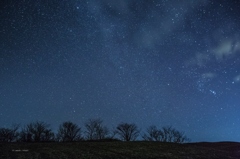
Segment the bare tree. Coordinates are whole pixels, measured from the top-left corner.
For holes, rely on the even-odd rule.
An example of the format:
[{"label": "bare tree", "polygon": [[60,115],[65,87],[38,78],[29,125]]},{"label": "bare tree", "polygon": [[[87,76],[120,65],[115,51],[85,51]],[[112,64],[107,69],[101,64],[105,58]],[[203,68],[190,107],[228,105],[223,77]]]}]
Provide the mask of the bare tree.
[{"label": "bare tree", "polygon": [[157,129],[157,127],[156,126],[152,126],[147,129],[147,134],[146,132],[143,136],[143,139],[146,141],[153,141],[168,142],[181,143],[190,141],[184,134],[184,132],[181,132],[177,130],[171,126],[166,126],[161,128],[163,129]]},{"label": "bare tree", "polygon": [[89,140],[98,140],[105,139],[109,133],[109,131],[107,127],[103,125],[103,121],[102,120],[98,118],[99,119],[89,119],[85,124],[86,132],[85,130],[86,136],[86,138]]},{"label": "bare tree", "polygon": [[153,125],[154,126],[149,126],[151,127],[147,128],[147,132],[143,135],[143,139],[146,141],[162,141],[163,139],[163,132],[161,130],[157,129],[157,127]]},{"label": "bare tree", "polygon": [[29,142],[35,142],[50,141],[54,140],[54,134],[50,128],[49,130],[49,125],[44,122],[41,122],[37,121],[29,124],[23,128],[20,134],[20,141]]},{"label": "bare tree", "polygon": [[17,130],[18,130],[19,126],[20,125],[13,125],[12,128],[0,128],[0,142],[10,142],[17,141],[18,136],[19,134]]},{"label": "bare tree", "polygon": [[42,138],[41,136],[41,141],[49,142],[50,141],[55,141],[55,137],[54,132],[53,133],[51,129],[46,129],[43,133]]},{"label": "bare tree", "polygon": [[171,127],[173,126],[164,126],[166,127],[162,127],[163,137],[163,142],[171,142],[180,143],[183,138],[186,138],[182,135],[184,135],[184,133],[180,133],[179,131],[174,128]]},{"label": "bare tree", "polygon": [[57,138],[59,141],[68,142],[76,141],[81,140],[81,129],[78,125],[71,122],[66,122],[62,123],[59,127],[57,137]]},{"label": "bare tree", "polygon": [[180,132],[175,130],[173,134],[174,134],[173,142],[176,143],[181,143],[188,142],[191,140],[188,138],[187,137],[184,133],[185,132]]},{"label": "bare tree", "polygon": [[119,140],[114,137],[117,135],[117,131],[115,127],[113,127],[111,131],[109,131],[108,139],[113,140]]},{"label": "bare tree", "polygon": [[116,132],[119,136],[121,140],[126,141],[132,141],[136,140],[136,139],[138,136],[140,132],[141,131],[137,128],[136,124],[135,124],[122,123],[118,125],[116,129]]},{"label": "bare tree", "polygon": [[32,137],[33,135],[30,131],[29,126],[24,126],[21,131],[19,137],[19,141],[26,142],[33,142],[33,138]]},{"label": "bare tree", "polygon": [[172,142],[174,135],[174,133],[175,129],[174,129],[170,126],[164,126],[166,127],[162,127],[163,137],[163,142]]}]

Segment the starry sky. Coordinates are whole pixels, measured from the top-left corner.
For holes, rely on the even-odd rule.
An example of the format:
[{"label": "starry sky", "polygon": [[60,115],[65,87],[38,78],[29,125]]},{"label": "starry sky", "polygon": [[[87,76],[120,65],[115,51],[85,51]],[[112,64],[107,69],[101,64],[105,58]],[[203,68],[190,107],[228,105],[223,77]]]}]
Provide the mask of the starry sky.
[{"label": "starry sky", "polygon": [[7,127],[15,123],[23,125],[36,120],[48,122],[54,130],[64,121],[72,121],[82,127],[88,119],[101,118],[110,129],[121,122],[136,123],[143,133],[149,125],[163,126],[170,125],[183,132],[193,141],[240,141],[240,15],[240,1],[234,0],[95,0],[1,0],[0,5],[0,127]]}]

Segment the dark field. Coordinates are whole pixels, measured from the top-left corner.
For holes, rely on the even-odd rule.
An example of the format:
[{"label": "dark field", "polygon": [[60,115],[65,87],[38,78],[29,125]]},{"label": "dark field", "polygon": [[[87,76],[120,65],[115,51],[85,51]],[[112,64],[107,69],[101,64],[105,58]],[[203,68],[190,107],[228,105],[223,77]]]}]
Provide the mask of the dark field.
[{"label": "dark field", "polygon": [[[5,159],[109,159],[113,158],[118,159],[128,159],[132,158],[139,159],[152,159],[156,158],[163,159],[240,159],[240,143],[229,142],[209,143],[201,143],[179,144],[168,143],[152,142],[80,142],[76,143],[0,143],[0,158]],[[12,150],[28,150],[25,152],[21,151],[19,152],[15,152]]]}]

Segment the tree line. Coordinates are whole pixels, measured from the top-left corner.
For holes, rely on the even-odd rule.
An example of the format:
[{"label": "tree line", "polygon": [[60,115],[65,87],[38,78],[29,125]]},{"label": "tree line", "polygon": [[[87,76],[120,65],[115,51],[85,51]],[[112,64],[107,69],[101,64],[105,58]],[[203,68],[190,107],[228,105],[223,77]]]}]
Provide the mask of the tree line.
[{"label": "tree line", "polygon": [[0,128],[0,142],[65,142],[88,141],[111,141],[115,140],[128,141],[135,141],[139,136],[142,140],[147,141],[172,142],[177,143],[182,143],[190,141],[183,132],[181,132],[170,126],[166,126],[159,129],[155,126],[148,127],[145,133],[141,135],[140,133],[141,131],[136,124],[132,123],[119,123],[116,127],[111,130],[103,124],[103,120],[99,119],[90,119],[84,123],[85,131],[81,131],[83,129],[76,124],[70,121],[63,122],[59,127],[56,133],[54,133],[49,124],[45,123],[46,122],[38,121],[32,122],[20,128],[20,125],[14,125],[10,128]]}]

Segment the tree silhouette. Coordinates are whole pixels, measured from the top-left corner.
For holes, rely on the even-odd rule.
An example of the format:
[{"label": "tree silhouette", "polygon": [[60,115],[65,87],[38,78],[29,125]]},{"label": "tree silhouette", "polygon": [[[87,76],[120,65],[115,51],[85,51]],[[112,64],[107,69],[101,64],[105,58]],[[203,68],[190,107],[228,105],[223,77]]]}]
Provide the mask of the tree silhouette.
[{"label": "tree silhouette", "polygon": [[105,139],[109,133],[109,131],[107,127],[103,125],[103,121],[102,120],[98,118],[99,119],[89,119],[85,124],[86,132],[85,130],[86,136],[86,138],[89,140],[98,140]]},{"label": "tree silhouette", "polygon": [[54,134],[50,128],[49,130],[49,125],[44,122],[43,122],[35,121],[37,122],[33,122],[24,127],[20,133],[20,141],[27,142],[38,142],[49,141],[53,141],[54,139]]},{"label": "tree silhouette", "polygon": [[[89,140],[96,140],[113,141],[115,140],[132,141],[136,140],[140,133],[140,131],[136,124],[122,123],[119,124],[110,131],[107,127],[103,125],[103,120],[98,118],[96,119],[89,119],[85,124],[86,131],[85,132],[85,136],[82,136],[81,128],[76,124],[69,121],[60,124],[56,136],[53,131],[49,128],[49,124],[40,121],[32,122],[23,127],[19,133],[19,125],[14,125],[10,128],[0,128],[0,142],[42,142],[57,141],[66,142],[79,141],[84,139]],[[146,129],[146,132],[141,136],[146,141],[153,141],[166,142],[181,143],[188,142],[191,140],[186,137],[185,133],[177,130],[171,126],[166,126],[159,129],[153,125]]]},{"label": "tree silhouette", "polygon": [[66,142],[77,141],[81,140],[81,129],[78,125],[71,122],[66,122],[62,123],[59,127],[57,136],[57,140],[60,141]]},{"label": "tree silhouette", "polygon": [[13,125],[12,128],[0,128],[0,142],[10,142],[17,141],[17,140],[19,133],[17,131],[19,127],[19,125]]},{"label": "tree silhouette", "polygon": [[121,140],[126,141],[132,141],[136,140],[136,139],[138,136],[140,132],[141,131],[137,128],[136,124],[135,124],[122,123],[118,125],[116,129],[116,132],[119,136]]},{"label": "tree silhouette", "polygon": [[163,128],[158,130],[156,126],[150,126],[147,130],[147,132],[143,135],[143,139],[146,141],[153,141],[170,142],[179,143],[188,142],[189,140],[184,134],[184,132],[180,132],[174,128],[173,128],[170,126],[161,127]]},{"label": "tree silhouette", "polygon": [[146,133],[143,135],[143,139],[146,141],[162,141],[163,139],[163,135],[162,131],[157,129],[157,127],[153,125],[154,126],[149,126],[151,127],[147,128],[147,133]]}]

